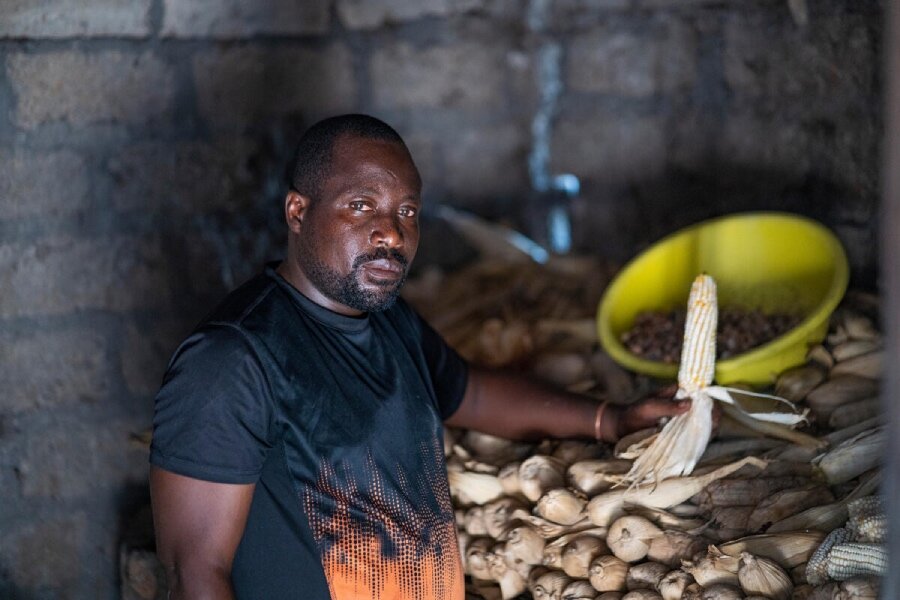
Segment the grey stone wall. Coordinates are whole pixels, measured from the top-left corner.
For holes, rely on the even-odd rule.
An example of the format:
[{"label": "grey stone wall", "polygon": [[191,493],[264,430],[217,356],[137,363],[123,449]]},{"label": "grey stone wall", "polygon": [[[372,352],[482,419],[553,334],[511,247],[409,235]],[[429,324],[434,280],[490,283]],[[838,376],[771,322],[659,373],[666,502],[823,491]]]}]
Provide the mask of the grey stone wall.
[{"label": "grey stone wall", "polygon": [[[6,0],[0,10],[0,527],[0,598],[118,598],[117,552],[124,519],[146,500],[146,451],[130,436],[147,428],[164,364],[178,341],[223,293],[280,255],[282,178],[296,137],[313,120],[344,111],[365,111],[389,120],[406,137],[425,179],[427,203],[445,202],[526,228],[534,205],[527,172],[531,121],[538,104],[535,58],[540,45],[551,40],[562,47],[562,90],[551,142],[553,171],[576,173],[583,190],[572,206],[576,247],[622,260],[666,233],[702,218],[739,210],[783,208],[819,218],[835,229],[847,244],[857,281],[874,284],[881,94],[881,3],[875,0],[809,2],[809,24],[797,26],[782,0],[310,0]],[[446,261],[459,250],[425,241],[421,254],[425,261]],[[547,30],[536,34],[525,17],[541,5],[549,12]],[[428,234],[440,234],[439,226],[426,219]]]}]

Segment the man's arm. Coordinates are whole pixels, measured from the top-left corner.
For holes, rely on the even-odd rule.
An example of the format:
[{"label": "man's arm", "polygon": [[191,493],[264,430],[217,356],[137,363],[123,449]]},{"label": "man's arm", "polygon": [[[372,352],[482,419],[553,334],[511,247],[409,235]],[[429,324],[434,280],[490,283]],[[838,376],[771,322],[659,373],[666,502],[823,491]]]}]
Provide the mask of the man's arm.
[{"label": "man's arm", "polygon": [[[471,365],[465,393],[459,408],[446,421],[447,425],[472,429],[510,439],[535,440],[546,437],[561,438],[594,438],[598,404],[596,399],[560,390],[517,374],[486,370]],[[601,440],[613,443],[627,433],[656,425],[660,417],[673,416],[689,410],[689,401],[674,402],[664,396],[647,399],[624,408],[610,404],[603,409],[599,426]]]},{"label": "man's arm", "polygon": [[231,570],[234,555],[243,533],[253,494],[255,484],[225,484],[199,480],[177,474],[152,466],[150,474],[150,487],[158,556],[165,567],[171,600],[232,599]]}]

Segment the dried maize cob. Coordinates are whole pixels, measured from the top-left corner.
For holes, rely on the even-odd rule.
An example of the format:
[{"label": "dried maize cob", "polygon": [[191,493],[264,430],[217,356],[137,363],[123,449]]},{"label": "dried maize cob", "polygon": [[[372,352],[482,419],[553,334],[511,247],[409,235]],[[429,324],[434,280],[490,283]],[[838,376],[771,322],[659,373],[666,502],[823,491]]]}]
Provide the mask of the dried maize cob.
[{"label": "dried maize cob", "polygon": [[859,519],[868,516],[879,514],[884,512],[884,506],[883,497],[876,495],[871,495],[854,500],[847,505],[848,514],[851,521],[855,519]]},{"label": "dried maize cob", "polygon": [[825,562],[827,575],[833,579],[841,581],[859,575],[870,575],[885,576],[887,569],[887,552],[884,546],[876,544],[846,543],[833,546],[830,551]]},{"label": "dried maize cob", "polygon": [[[803,416],[792,413],[775,412],[747,413],[732,397],[728,388],[711,385],[715,374],[716,332],[718,313],[716,284],[712,277],[701,273],[693,282],[689,297],[678,379],[679,388],[675,400],[691,398],[690,410],[673,418],[646,448],[641,449],[631,469],[623,479],[633,486],[645,482],[656,482],[671,477],[690,474],[705,450],[711,436],[713,399],[719,400],[733,406],[733,412],[751,427],[759,421],[768,422],[764,431],[769,433],[780,432],[781,437],[797,437],[784,427],[785,433],[770,424],[794,425],[803,420]],[[762,396],[790,403],[784,399],[751,392],[742,392],[752,396]],[[802,438],[803,442],[816,444],[816,440]]]},{"label": "dried maize cob", "polygon": [[888,522],[885,513],[863,517],[847,525],[854,531],[857,542],[874,543],[882,543],[886,541]]},{"label": "dried maize cob", "polygon": [[715,370],[715,347],[718,316],[717,291],[713,278],[707,275],[700,275],[694,280],[689,297],[682,352],[678,375],[679,393],[682,397],[687,397],[707,387],[712,383]]},{"label": "dried maize cob", "polygon": [[852,537],[852,533],[847,529],[843,528],[838,528],[831,532],[822,542],[809,559],[807,563],[806,579],[809,584],[814,585],[820,585],[826,582],[829,577],[827,570],[828,557],[831,550],[834,546],[846,543],[850,541]]},{"label": "dried maize cob", "polygon": [[692,401],[690,410],[670,420],[654,441],[635,461],[625,480],[633,484],[639,484],[648,481],[658,481],[669,477],[690,474],[703,453],[711,435],[712,425],[712,398],[703,391],[712,383],[715,367],[715,343],[718,314],[715,281],[707,275],[700,275],[694,280],[689,297],[681,359],[678,376],[679,389],[676,395],[677,400],[690,397]]}]

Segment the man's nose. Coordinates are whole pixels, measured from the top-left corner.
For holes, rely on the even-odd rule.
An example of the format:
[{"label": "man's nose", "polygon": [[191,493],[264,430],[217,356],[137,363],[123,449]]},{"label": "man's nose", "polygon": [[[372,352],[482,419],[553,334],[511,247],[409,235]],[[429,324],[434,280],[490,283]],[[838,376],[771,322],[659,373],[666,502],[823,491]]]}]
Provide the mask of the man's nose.
[{"label": "man's nose", "polygon": [[403,242],[403,235],[396,217],[386,215],[376,219],[373,223],[373,227],[370,236],[370,242],[374,247],[383,246],[388,248],[392,248],[401,246]]}]

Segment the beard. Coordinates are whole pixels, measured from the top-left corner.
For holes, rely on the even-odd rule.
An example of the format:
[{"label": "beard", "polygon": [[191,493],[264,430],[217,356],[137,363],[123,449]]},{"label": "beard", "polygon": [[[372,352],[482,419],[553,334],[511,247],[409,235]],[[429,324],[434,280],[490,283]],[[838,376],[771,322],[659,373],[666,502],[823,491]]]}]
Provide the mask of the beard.
[{"label": "beard", "polygon": [[[365,312],[378,312],[390,308],[399,296],[400,290],[406,279],[409,261],[396,249],[379,248],[373,252],[357,256],[354,260],[350,272],[346,275],[342,275],[317,259],[311,249],[301,242],[298,259],[301,267],[308,278],[320,292],[332,300],[353,309]],[[400,263],[403,269],[402,277],[397,281],[378,283],[376,289],[366,289],[360,283],[360,272],[362,264],[379,259],[392,259]]]}]

